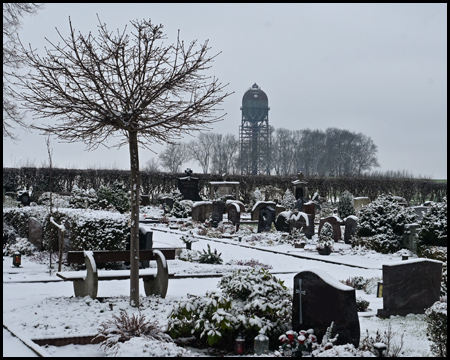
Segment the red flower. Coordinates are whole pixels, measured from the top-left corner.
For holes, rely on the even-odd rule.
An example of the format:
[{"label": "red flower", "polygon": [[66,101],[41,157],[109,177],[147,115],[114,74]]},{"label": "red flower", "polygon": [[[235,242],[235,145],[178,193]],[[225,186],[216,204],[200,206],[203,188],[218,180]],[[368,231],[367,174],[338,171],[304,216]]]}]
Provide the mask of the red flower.
[{"label": "red flower", "polygon": [[290,342],[293,342],[294,340],[294,334],[291,333],[287,335],[288,338]]},{"label": "red flower", "polygon": [[298,338],[298,340],[299,344],[303,345],[305,342],[306,338],[302,333]]}]

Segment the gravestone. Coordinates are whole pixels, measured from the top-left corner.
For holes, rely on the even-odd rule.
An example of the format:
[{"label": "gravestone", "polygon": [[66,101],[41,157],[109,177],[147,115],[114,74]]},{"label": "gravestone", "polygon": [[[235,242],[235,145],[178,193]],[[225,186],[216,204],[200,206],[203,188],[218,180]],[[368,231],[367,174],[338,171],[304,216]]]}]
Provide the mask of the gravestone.
[{"label": "gravestone", "polygon": [[43,238],[43,226],[41,222],[37,219],[34,217],[30,217],[28,220],[28,239],[39,251],[43,251],[43,246],[42,242]]},{"label": "gravestone", "polygon": [[212,202],[210,201],[198,201],[200,202],[195,202],[193,203],[191,216],[193,221],[204,222],[211,216],[212,212]]},{"label": "gravestone", "polygon": [[217,200],[212,202],[212,213],[211,218],[213,227],[217,227],[218,224],[223,220],[224,204],[221,200]]},{"label": "gravestone", "polygon": [[356,211],[360,210],[363,206],[367,205],[370,203],[370,199],[367,197],[355,197],[354,200],[354,207],[355,211]]},{"label": "gravestone", "polygon": [[142,206],[149,206],[150,204],[150,200],[149,195],[140,195],[140,201],[141,199],[140,204]]},{"label": "gravestone", "polygon": [[353,215],[349,215],[345,220],[344,239],[345,244],[351,244],[350,240],[352,236],[356,234],[357,222],[357,217]]},{"label": "gravestone", "polygon": [[29,192],[27,191],[25,191],[18,195],[18,196],[17,200],[24,206],[29,206],[31,201]]},{"label": "gravestone", "polygon": [[[139,250],[151,250],[153,245],[153,232],[147,228],[143,226],[139,226]],[[145,261],[140,261],[140,262],[144,268],[149,267],[149,261],[147,260]],[[127,241],[126,250],[130,250],[130,237],[128,237]],[[124,261],[125,265],[129,265],[131,263],[129,262],[125,262]]]},{"label": "gravestone", "polygon": [[200,201],[202,200],[198,193],[198,182],[199,182],[198,178],[191,177],[190,175],[192,172],[191,168],[184,171],[188,175],[187,177],[179,178],[178,181],[178,189],[181,193],[183,196],[184,200]]},{"label": "gravestone", "polygon": [[355,289],[340,282],[321,270],[300,271],[294,278],[293,317],[293,330],[298,332],[312,328],[320,343],[328,327],[334,322],[334,326],[332,336],[339,335],[335,344],[340,345],[350,343],[357,347],[359,346],[360,332],[360,328],[357,310]]},{"label": "gravestone", "polygon": [[290,230],[290,222],[289,220],[292,213],[291,211],[282,211],[277,215],[275,223],[275,227],[277,231],[284,232],[289,232]]},{"label": "gravestone", "polygon": [[400,261],[397,263],[387,265],[383,265],[383,309],[378,309],[378,316],[383,317],[388,317],[392,315],[399,315],[404,316],[408,314],[424,314],[426,309],[439,300],[442,275],[442,262],[437,260],[425,259],[413,259],[406,261]]},{"label": "gravestone", "polygon": [[437,260],[427,259],[420,258],[382,266],[383,282],[383,309],[378,309],[378,317],[388,317],[392,315],[397,315],[404,316],[408,314],[421,314],[425,313],[425,309],[431,307],[433,303],[439,300],[442,275],[442,262]]},{"label": "gravestone", "polygon": [[259,210],[264,207],[266,206],[270,206],[274,208],[276,207],[276,203],[272,201],[259,201],[257,202],[256,202],[251,211],[251,220],[259,220]]},{"label": "gravestone", "polygon": [[164,213],[166,213],[166,209],[167,207],[170,212],[173,209],[174,199],[170,197],[166,196],[159,198],[160,204],[163,205],[164,209]]},{"label": "gravestone", "polygon": [[305,198],[301,197],[299,197],[296,201],[294,208],[295,209],[299,211],[303,211],[304,202],[305,203],[308,201]]},{"label": "gravestone", "polygon": [[310,240],[314,234],[314,219],[315,215],[309,214],[302,212],[294,211],[291,215],[289,221],[289,233],[295,228],[299,229],[302,228],[305,235]]},{"label": "gravestone", "polygon": [[417,250],[416,240],[420,225],[416,223],[411,223],[413,224],[405,224],[404,227],[402,243],[403,247],[407,248],[407,249],[412,251],[415,253]]},{"label": "gravestone", "polygon": [[417,222],[421,222],[424,216],[429,209],[429,207],[425,206],[414,206],[413,209],[415,213]]},{"label": "gravestone", "polygon": [[315,210],[316,204],[312,201],[308,201],[304,203],[303,204],[303,210],[299,210],[307,214],[315,215],[316,213],[316,208]]},{"label": "gravestone", "polygon": [[327,222],[331,224],[333,228],[333,238],[336,242],[342,239],[342,235],[340,226],[341,224],[341,220],[335,216],[331,216],[329,217],[320,219],[318,233],[320,234],[321,229],[324,223]]},{"label": "gravestone", "polygon": [[227,211],[231,204],[237,204],[239,207],[241,213],[244,213],[245,211],[245,205],[240,201],[232,199],[227,199],[226,202]]},{"label": "gravestone", "polygon": [[235,203],[231,203],[228,207],[228,220],[234,225],[240,224],[240,216],[241,212],[240,209],[239,204]]},{"label": "gravestone", "polygon": [[276,214],[275,207],[270,205],[267,205],[259,209],[258,229],[257,231],[258,233],[262,232],[266,232],[270,231],[272,223],[276,222],[275,221]]}]

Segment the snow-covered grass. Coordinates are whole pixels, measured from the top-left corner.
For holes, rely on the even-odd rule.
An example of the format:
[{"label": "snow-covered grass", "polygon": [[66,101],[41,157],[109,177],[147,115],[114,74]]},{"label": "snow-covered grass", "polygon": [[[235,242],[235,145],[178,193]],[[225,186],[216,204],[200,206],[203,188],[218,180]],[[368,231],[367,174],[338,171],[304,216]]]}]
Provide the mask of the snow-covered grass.
[{"label": "snow-covered grass", "polygon": [[[204,296],[208,290],[218,290],[219,278],[194,278],[170,281],[166,298],[146,297],[141,282],[140,287],[141,305],[139,310],[129,306],[130,281],[126,280],[100,281],[98,299],[74,298],[72,283],[59,281],[55,269],[50,272],[47,264],[33,262],[31,256],[23,256],[21,268],[13,268],[11,257],[3,257],[3,323],[22,339],[56,338],[97,334],[100,324],[125,310],[130,314],[144,314],[148,320],[157,321],[164,331],[168,323],[168,317],[175,302],[187,299],[188,294]],[[222,254],[223,265],[198,264],[179,260],[168,260],[169,271],[180,273],[226,273],[242,266],[235,264],[256,259],[260,263],[272,266],[270,270],[292,290],[294,275],[307,269],[317,269],[326,273],[336,280],[345,280],[351,277],[360,276],[368,279],[382,276],[382,265],[401,260],[400,254],[382,254],[362,249],[351,249],[348,244],[335,244],[335,252],[327,256],[318,255],[313,244],[306,245],[305,249],[294,248],[291,244],[275,242],[279,234],[267,232],[266,237],[273,237],[274,241],[240,241],[236,238],[210,238],[198,235],[199,241],[192,243],[193,250],[205,250],[208,244]],[[391,316],[388,320],[375,317],[377,310],[383,307],[382,298],[377,298],[375,292],[356,291],[356,297],[370,301],[369,312],[359,313],[361,342],[367,335],[375,339],[377,331],[382,335],[390,327],[394,342],[399,343],[403,341],[402,351],[398,356],[432,356],[426,334],[425,315]],[[163,343],[143,338],[135,338],[118,346],[115,356],[209,356],[205,350],[179,346],[171,343]],[[41,350],[51,356],[96,357],[115,355],[106,352],[98,345],[69,345],[61,347],[49,346]],[[186,247],[180,238],[186,232],[179,230],[171,230],[165,225],[148,225],[153,231],[154,247]],[[23,353],[29,350],[22,346],[4,329],[3,356],[31,356]],[[336,356],[352,356],[343,348],[335,347]],[[149,218],[152,212],[148,210],[146,214]],[[160,217],[159,211],[154,217]]]}]

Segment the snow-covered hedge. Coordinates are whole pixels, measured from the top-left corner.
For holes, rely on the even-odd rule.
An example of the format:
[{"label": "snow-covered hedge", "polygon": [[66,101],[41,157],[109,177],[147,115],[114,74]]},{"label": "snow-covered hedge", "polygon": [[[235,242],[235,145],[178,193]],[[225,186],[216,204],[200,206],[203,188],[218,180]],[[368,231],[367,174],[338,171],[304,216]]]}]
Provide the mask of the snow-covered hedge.
[{"label": "snow-covered hedge", "polygon": [[222,293],[215,291],[208,291],[205,297],[195,296],[190,296],[188,300],[177,303],[169,317],[168,330],[173,338],[193,335],[202,342],[207,343],[211,346],[232,349],[236,336],[240,333],[249,341],[253,340],[255,336],[261,332],[267,335],[272,342],[273,347],[277,346],[276,339],[291,326],[292,318],[292,295],[285,285],[264,269],[254,269],[245,271],[238,270],[222,278],[219,284]]},{"label": "snow-covered hedge", "polygon": [[36,206],[32,207],[12,208],[4,208],[3,215],[4,222],[12,225],[16,230],[19,236],[28,238],[28,221],[29,217],[36,217],[43,225],[43,237],[44,247],[48,249],[51,245],[56,250],[58,236],[57,231],[57,227],[51,223],[50,218],[52,215],[54,221],[58,224],[64,225],[69,237],[70,246],[72,250],[124,250],[129,236],[129,216],[114,212],[85,209],[77,209],[63,208],[50,214],[48,208],[44,206]]},{"label": "snow-covered hedge", "polygon": [[447,197],[444,197],[442,202],[436,202],[432,204],[420,223],[420,226],[418,236],[418,240],[420,245],[430,246],[447,246]]},{"label": "snow-covered hedge", "polygon": [[385,253],[394,253],[402,248],[402,238],[404,230],[404,225],[414,223],[415,219],[415,214],[413,209],[404,207],[397,202],[392,195],[380,195],[376,200],[362,208],[359,213],[357,228],[356,232],[357,238],[352,240],[352,246],[363,245],[378,252]]},{"label": "snow-covered hedge", "polygon": [[426,310],[427,334],[428,339],[432,342],[431,346],[431,350],[434,356],[439,357],[446,357],[447,353],[447,302],[436,301],[431,307]]}]

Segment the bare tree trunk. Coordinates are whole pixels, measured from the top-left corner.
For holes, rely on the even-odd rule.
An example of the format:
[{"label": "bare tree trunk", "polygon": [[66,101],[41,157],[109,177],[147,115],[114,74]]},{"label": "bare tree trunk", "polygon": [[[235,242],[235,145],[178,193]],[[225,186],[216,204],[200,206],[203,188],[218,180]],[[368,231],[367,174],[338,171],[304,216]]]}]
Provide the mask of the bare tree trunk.
[{"label": "bare tree trunk", "polygon": [[140,179],[138,149],[137,131],[129,131],[129,138],[130,165],[131,173],[131,205],[130,228],[130,298],[130,305],[134,307],[139,307],[139,203]]}]

